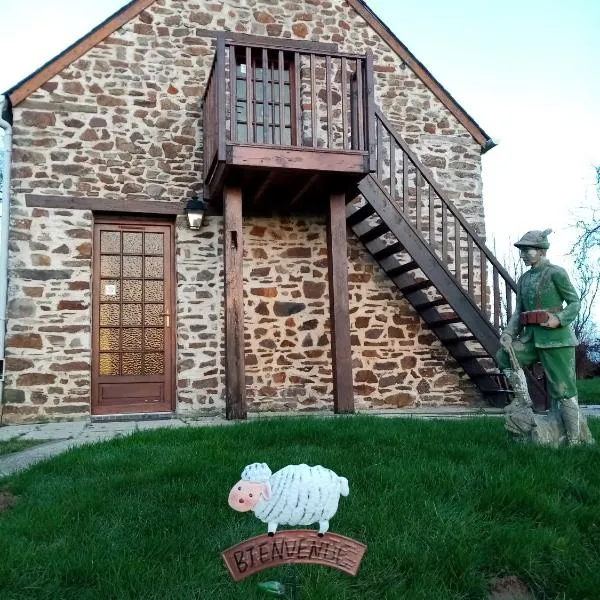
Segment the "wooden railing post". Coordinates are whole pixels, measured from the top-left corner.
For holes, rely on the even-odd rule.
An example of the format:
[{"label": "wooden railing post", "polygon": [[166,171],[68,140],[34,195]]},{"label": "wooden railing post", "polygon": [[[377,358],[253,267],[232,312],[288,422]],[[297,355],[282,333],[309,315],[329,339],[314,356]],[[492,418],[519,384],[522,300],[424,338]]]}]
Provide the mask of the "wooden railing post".
[{"label": "wooden railing post", "polygon": [[376,169],[376,149],[375,111],[374,80],[373,53],[369,50],[366,55],[365,66],[365,78],[366,112],[367,142],[366,146],[369,153],[369,170],[373,173]]},{"label": "wooden railing post", "polygon": [[[217,78],[217,126],[218,148],[218,161],[224,161],[226,157],[226,68],[225,39],[224,34],[220,34],[217,38],[217,50],[215,74]],[[235,72],[230,74],[232,94],[235,94],[234,83],[235,85]],[[230,47],[230,52],[234,51],[233,47]]]},{"label": "wooden railing post", "polygon": [[354,409],[351,345],[349,308],[347,244],[346,239],[346,224],[345,197],[344,193],[331,193],[327,225],[328,267],[330,310],[331,332],[331,343],[333,375],[334,413],[352,413]]}]

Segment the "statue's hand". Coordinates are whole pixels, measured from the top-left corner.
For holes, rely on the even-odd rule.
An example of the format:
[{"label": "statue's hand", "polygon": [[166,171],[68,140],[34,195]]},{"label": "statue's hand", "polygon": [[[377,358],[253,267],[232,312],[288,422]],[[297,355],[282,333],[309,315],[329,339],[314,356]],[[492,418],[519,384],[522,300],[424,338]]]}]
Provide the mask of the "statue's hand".
[{"label": "statue's hand", "polygon": [[546,322],[539,324],[543,327],[552,329],[557,328],[561,326],[561,323],[557,316],[551,313],[548,313],[548,318]]},{"label": "statue's hand", "polygon": [[507,333],[502,333],[499,339],[500,344],[503,349],[508,350],[508,349],[512,344],[513,339],[511,335]]}]

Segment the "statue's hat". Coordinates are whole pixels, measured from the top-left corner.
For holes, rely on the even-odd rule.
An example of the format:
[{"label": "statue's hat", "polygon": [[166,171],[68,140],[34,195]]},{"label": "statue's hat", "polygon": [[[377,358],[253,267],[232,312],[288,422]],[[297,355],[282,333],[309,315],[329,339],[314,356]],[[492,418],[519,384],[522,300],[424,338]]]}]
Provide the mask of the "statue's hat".
[{"label": "statue's hat", "polygon": [[528,247],[542,249],[548,249],[550,245],[548,241],[548,236],[552,231],[550,228],[542,231],[536,230],[529,231],[522,236],[521,239],[513,245],[519,248]]}]

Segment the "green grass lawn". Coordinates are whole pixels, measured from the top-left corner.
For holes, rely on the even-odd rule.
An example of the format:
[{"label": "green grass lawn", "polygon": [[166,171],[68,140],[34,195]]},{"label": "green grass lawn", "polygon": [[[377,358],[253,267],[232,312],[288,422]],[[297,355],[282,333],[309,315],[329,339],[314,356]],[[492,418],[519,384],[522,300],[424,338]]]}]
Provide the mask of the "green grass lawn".
[{"label": "green grass lawn", "polygon": [[45,442],[45,440],[40,441],[36,440],[27,440],[11,439],[13,440],[0,441],[0,456],[12,453],[21,451],[40,444]]},{"label": "green grass lawn", "polygon": [[[266,599],[256,582],[294,578],[299,585],[297,599],[388,599],[429,600],[486,599],[491,578],[514,574],[529,586],[536,599],[592,599],[600,597],[600,447],[585,447],[554,450],[509,442],[500,419],[433,421],[353,417],[349,418],[268,420],[221,427],[147,432],[97,445],[76,449],[11,478],[0,480],[0,488],[19,497],[16,506],[0,515],[0,598],[14,600],[130,600]],[[266,532],[266,527],[250,513],[236,513],[227,506],[227,494],[247,463],[267,462],[273,471],[291,463],[323,464],[350,480],[350,496],[342,499],[330,530],[363,541],[368,547],[357,578],[325,567],[306,565],[264,571],[234,584],[221,561],[220,552],[246,538]],[[592,432],[600,440],[600,421],[590,421]]]},{"label": "green grass lawn", "polygon": [[600,378],[594,378],[592,379],[578,380],[577,384],[579,400],[580,404],[600,404]]}]

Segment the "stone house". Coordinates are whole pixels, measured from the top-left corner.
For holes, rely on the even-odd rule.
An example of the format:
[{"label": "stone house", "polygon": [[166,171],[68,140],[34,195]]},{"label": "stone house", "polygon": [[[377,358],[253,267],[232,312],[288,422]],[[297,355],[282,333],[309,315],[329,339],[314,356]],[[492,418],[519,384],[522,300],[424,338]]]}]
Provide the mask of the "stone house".
[{"label": "stone house", "polygon": [[[514,297],[514,284],[485,245],[480,156],[494,143],[362,0],[135,0],[4,95],[3,124],[12,123],[12,145],[2,423],[81,418],[128,413],[222,414],[241,419],[250,411],[359,411],[503,402],[506,394],[490,359],[498,345],[498,331]],[[197,223],[199,208],[205,211],[201,228]]]}]

